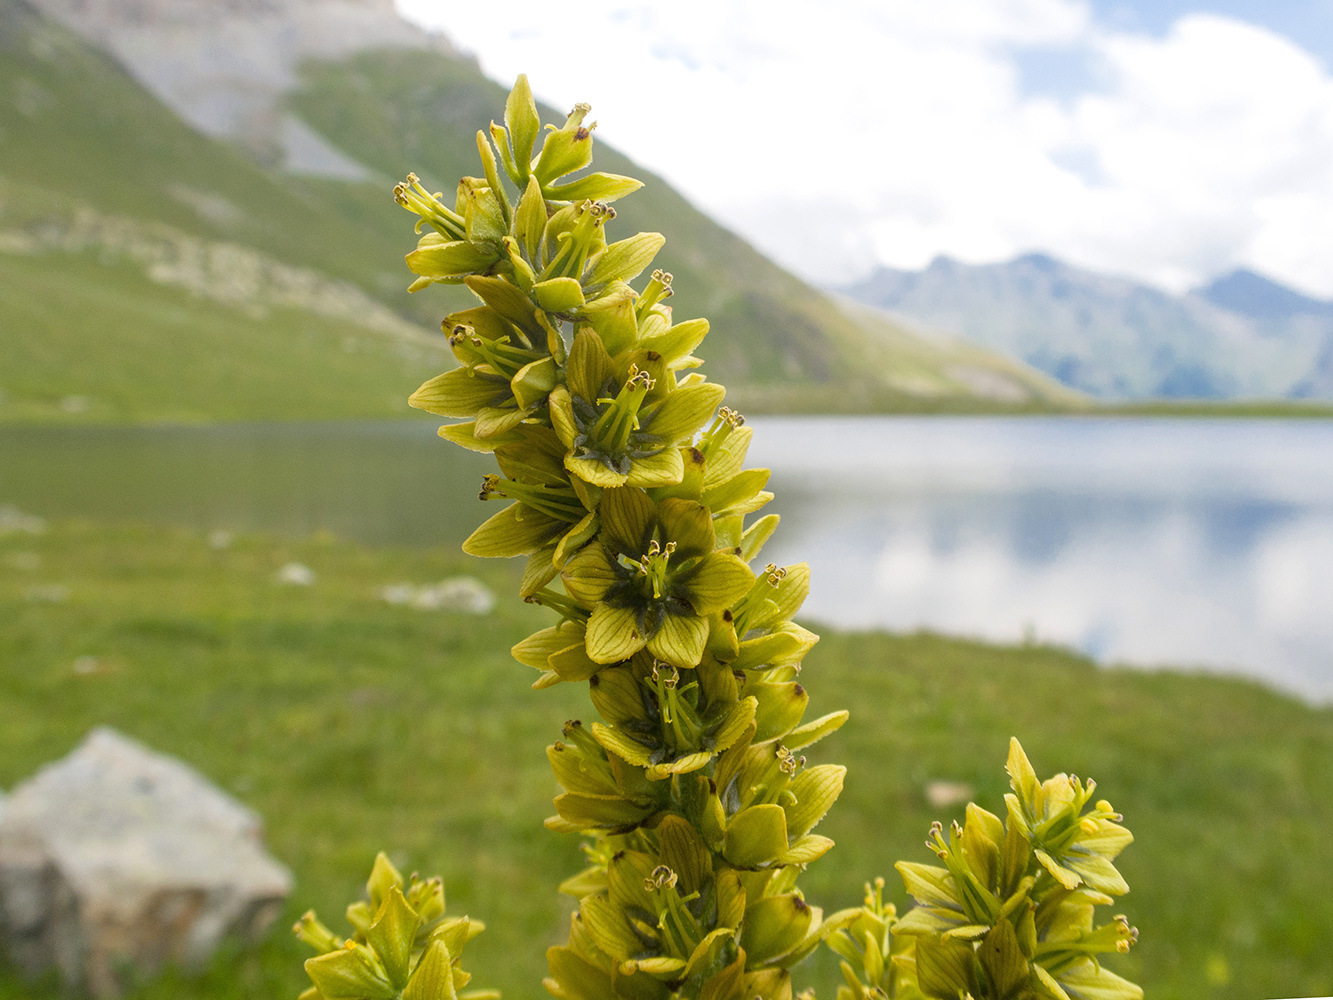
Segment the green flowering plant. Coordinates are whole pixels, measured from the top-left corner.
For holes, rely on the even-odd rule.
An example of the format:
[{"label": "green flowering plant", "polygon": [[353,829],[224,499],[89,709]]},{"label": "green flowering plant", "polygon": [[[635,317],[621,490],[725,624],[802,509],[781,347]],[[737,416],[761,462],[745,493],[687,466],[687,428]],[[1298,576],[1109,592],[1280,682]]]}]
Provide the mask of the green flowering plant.
[{"label": "green flowering plant", "polygon": [[[818,637],[794,621],[811,587],[806,564],[755,566],[779,519],[758,513],[770,499],[767,470],[744,467],[753,429],[723,403],[725,390],[697,370],[708,321],[673,317],[671,275],[655,269],[639,291],[633,287],[665,241],[653,232],[607,242],[614,202],[642,185],[630,177],[583,171],[592,161],[592,129],[585,104],[544,133],[527,80],[520,76],[505,105],[504,123],[476,133],[483,176],[462,178],[451,207],[412,176],[394,190],[397,202],[418,216],[419,247],[406,256],[415,291],[437,283],[466,285],[480,304],[448,315],[442,325],[459,366],[428,381],[409,398],[412,405],[452,420],[439,435],[465,448],[493,455],[499,471],[484,478],[479,498],[509,501],[463,543],[473,556],[527,558],[518,594],[553,611],[557,621],[513,646],[515,660],[538,671],[533,687],[586,683],[597,721],[571,720],[546,752],[559,787],[548,829],[585,835],[588,866],[559,887],[576,901],[566,944],[549,949],[546,989],[559,1000],[792,1000],[791,968],[825,942],[844,959],[842,1000],[880,997],[1118,999],[1142,994],[1097,966],[1097,954],[1125,949],[1134,936],[1124,922],[1093,928],[1091,910],[1125,888],[1110,862],[1130,838],[1104,803],[1082,814],[1093,787],[1061,776],[1039,785],[1016,742],[1009,761],[1015,789],[1007,824],[973,805],[947,842],[937,826],[931,843],[946,867],[898,866],[919,905],[900,920],[877,880],[863,907],[824,918],[796,882],[834,843],[814,831],[842,792],[845,767],[807,762],[805,751],[847,721],[845,710],[805,721],[809,695],[797,677]],[[446,919],[438,881],[404,883],[381,855],[369,886],[370,900],[348,910],[357,933],[343,942],[308,914],[297,934],[324,953],[306,964],[314,983],[305,1000],[453,1000],[467,980],[456,961],[476,921]]]}]

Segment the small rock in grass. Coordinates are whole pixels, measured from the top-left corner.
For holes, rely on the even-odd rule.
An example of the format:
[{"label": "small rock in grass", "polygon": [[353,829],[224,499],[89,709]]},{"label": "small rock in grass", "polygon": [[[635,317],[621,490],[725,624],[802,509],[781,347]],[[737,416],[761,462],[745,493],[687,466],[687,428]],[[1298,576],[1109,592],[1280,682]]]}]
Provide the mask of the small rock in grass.
[{"label": "small rock in grass", "polygon": [[491,590],[475,578],[468,576],[459,576],[446,579],[436,584],[418,586],[407,583],[386,585],[379,590],[380,597],[389,604],[406,605],[422,610],[443,610],[478,615],[488,614],[495,606],[495,597]]},{"label": "small rock in grass", "polygon": [[226,530],[220,529],[212,531],[208,537],[208,543],[210,547],[216,550],[226,549],[232,544],[234,537],[232,533]]},{"label": "small rock in grass", "polygon": [[60,584],[46,584],[27,588],[26,595],[28,601],[52,603],[63,603],[69,598],[69,588]]},{"label": "small rock in grass", "polygon": [[12,505],[0,505],[0,537],[16,534],[26,534],[35,535],[43,533],[46,529],[46,522],[40,517],[24,513]]},{"label": "small rock in grass", "polygon": [[930,806],[937,809],[944,808],[969,802],[975,794],[975,789],[967,783],[941,780],[927,782],[925,789],[925,797]]},{"label": "small rock in grass", "polygon": [[290,562],[279,569],[275,576],[276,582],[287,585],[308,586],[313,585],[316,579],[316,574],[309,566],[296,562]]},{"label": "small rock in grass", "polygon": [[54,967],[68,989],[83,989],[97,998],[114,998],[170,961],[197,970],[227,936],[257,942],[280,912],[291,885],[291,874],[263,850],[259,818],[178,760],[151,751],[110,728],[98,728],[68,756],[45,767],[13,789],[0,810],[0,944],[20,971],[32,976]]}]

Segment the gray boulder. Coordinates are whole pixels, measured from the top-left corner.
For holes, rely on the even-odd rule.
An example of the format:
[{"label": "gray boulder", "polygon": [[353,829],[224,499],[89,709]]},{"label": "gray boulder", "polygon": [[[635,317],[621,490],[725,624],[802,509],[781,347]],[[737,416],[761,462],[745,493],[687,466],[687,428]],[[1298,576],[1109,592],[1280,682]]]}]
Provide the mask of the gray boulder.
[{"label": "gray boulder", "polygon": [[232,934],[250,943],[259,940],[279,913],[291,886],[290,872],[263,851],[260,819],[181,762],[154,752],[110,728],[97,728],[65,759],[46,765],[0,802],[0,944],[23,973],[34,975],[54,966],[65,984],[101,998],[117,998],[134,981],[153,975],[168,961],[193,969],[206,961],[223,938]]}]

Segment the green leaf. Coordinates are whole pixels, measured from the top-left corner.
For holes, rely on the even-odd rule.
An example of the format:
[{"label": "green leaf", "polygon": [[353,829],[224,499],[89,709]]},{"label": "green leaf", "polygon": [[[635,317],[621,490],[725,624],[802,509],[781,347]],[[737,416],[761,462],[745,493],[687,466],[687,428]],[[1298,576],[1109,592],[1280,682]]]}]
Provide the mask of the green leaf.
[{"label": "green leaf", "polygon": [[794,836],[801,836],[807,833],[822,820],[841,793],[847,768],[837,765],[820,765],[804,770],[792,780],[788,788],[795,797],[795,803],[783,807],[786,811],[788,833]]},{"label": "green leaf", "polygon": [[511,233],[529,262],[535,269],[543,266],[540,256],[542,238],[547,220],[545,202],[541,194],[540,186],[534,178],[530,178],[516,210],[511,227]]},{"label": "green leaf", "polygon": [[520,369],[511,380],[511,388],[519,407],[525,409],[535,406],[546,398],[555,385],[556,367],[554,359],[547,357],[530,362]]},{"label": "green leaf", "polygon": [[599,723],[592,723],[591,730],[593,736],[604,749],[622,760],[639,767],[647,767],[651,765],[653,748],[647,746],[616,728]]},{"label": "green leaf", "polygon": [[1073,890],[1081,883],[1081,875],[1061,865],[1045,851],[1039,849],[1035,851],[1035,855],[1043,867],[1066,889]]},{"label": "green leaf", "polygon": [[761,492],[772,474],[769,469],[748,469],[711,485],[706,485],[703,494],[703,501],[715,514],[734,510],[746,512],[754,508],[751,504]]},{"label": "green leaf", "polygon": [[794,730],[784,738],[783,742],[791,751],[801,749],[814,743],[839,729],[849,719],[849,714],[845,709],[826,715],[803,725]]},{"label": "green leaf", "polygon": [[752,696],[748,696],[737,701],[728,712],[713,735],[715,750],[719,753],[725,752],[746,734],[755,718],[759,700]]},{"label": "green leaf", "polygon": [[755,869],[771,864],[779,859],[788,849],[786,817],[782,807],[774,804],[759,804],[744,808],[733,817],[727,828],[723,854],[727,861],[739,869]]},{"label": "green leaf", "polygon": [[569,646],[574,640],[582,644],[584,628],[568,622],[561,622],[560,624],[540,630],[511,647],[511,655],[521,664],[540,670],[548,669],[548,659],[550,655]]},{"label": "green leaf", "polygon": [[519,409],[513,406],[503,406],[499,407],[485,407],[478,411],[474,423],[474,434],[479,438],[500,438],[523,422],[531,413],[531,409]]},{"label": "green leaf", "polygon": [[390,982],[398,989],[404,988],[408,980],[409,965],[417,930],[421,923],[420,916],[409,906],[399,887],[393,887],[380,908],[375,922],[366,932],[367,943],[374,949],[383,964]]},{"label": "green leaf", "polygon": [[834,841],[826,837],[812,834],[808,834],[795,840],[791,846],[784,854],[781,859],[784,863],[796,865],[807,865],[818,859],[834,846]]},{"label": "green leaf", "polygon": [[1143,990],[1137,985],[1121,978],[1088,960],[1062,972],[1056,977],[1066,993],[1073,1000],[1143,1000]]},{"label": "green leaf", "polygon": [[589,513],[561,538],[552,557],[555,567],[563,568],[572,555],[594,538],[600,532],[600,520],[597,514]]},{"label": "green leaf", "polygon": [[776,529],[779,523],[779,514],[769,514],[759,519],[743,532],[739,547],[741,550],[739,554],[744,561],[750,562],[757,556],[768,539]]},{"label": "green leaf", "polygon": [[582,104],[575,107],[563,128],[547,132],[538,161],[533,168],[533,173],[543,186],[543,192],[548,198],[552,197],[550,189],[553,182],[563,176],[581,169],[590,163],[592,155],[592,144],[591,129],[583,126],[582,121],[590,109],[588,105]]},{"label": "green leaf", "polygon": [[598,297],[588,302],[584,307],[581,314],[585,322],[596,332],[612,355],[620,355],[634,346],[639,335],[634,308],[634,291],[624,282],[612,282]]},{"label": "green leaf", "polygon": [[547,980],[548,988],[561,1000],[621,1000],[612,986],[610,975],[579,957],[570,948],[554,947],[547,950],[547,958],[552,978]]},{"label": "green leaf", "polygon": [[520,582],[519,596],[525,598],[534,595],[558,575],[558,567],[553,563],[554,546],[546,545],[530,554]]},{"label": "green leaf", "polygon": [[595,708],[605,721],[615,726],[622,726],[628,723],[640,723],[646,720],[646,712],[639,682],[629,668],[617,667],[603,670],[590,681],[590,697]]},{"label": "green leaf", "polygon": [[923,993],[938,1000],[956,1000],[965,995],[978,995],[974,965],[974,950],[967,944],[950,940],[937,943],[927,939],[918,939],[916,946],[917,983]]},{"label": "green leaf", "polygon": [[906,890],[923,906],[939,906],[962,912],[962,906],[953,878],[947,869],[913,862],[899,861],[895,866],[903,880]]},{"label": "green leaf", "polygon": [[617,795],[593,795],[571,792],[567,792],[555,798],[554,802],[559,816],[577,830],[600,829],[614,830],[630,828],[637,825],[650,814],[651,810],[637,805],[625,797]]},{"label": "green leaf", "polygon": [[642,182],[626,176],[600,172],[593,172],[581,178],[563,185],[551,185],[546,188],[546,194],[552,200],[578,202],[585,200],[599,201],[609,203],[636,191],[643,186]]},{"label": "green leaf", "polygon": [[1017,738],[1011,738],[1006,769],[1011,779],[1011,786],[1030,816],[1034,814],[1033,807],[1039,795],[1040,787],[1035,771]]},{"label": "green leaf", "polygon": [[307,960],[304,964],[304,968],[319,991],[323,1000],[394,1000],[399,992],[370,966],[359,949],[342,949]]},{"label": "green leaf", "polygon": [[689,355],[697,348],[709,331],[709,323],[706,319],[698,318],[682,322],[659,332],[644,336],[638,345],[641,349],[654,351],[659,354],[670,364]]},{"label": "green leaf", "polygon": [[536,283],[532,288],[532,293],[540,307],[550,313],[569,313],[583,307],[585,303],[582,287],[578,281],[569,277],[557,277]]},{"label": "green leaf", "polygon": [[612,488],[626,484],[629,477],[610,468],[599,459],[570,455],[565,458],[564,464],[567,470],[591,485],[603,488]]},{"label": "green leaf", "polygon": [[642,233],[608,245],[595,262],[587,282],[593,286],[603,285],[615,280],[628,282],[637,277],[651,262],[665,242],[665,237],[658,233]]},{"label": "green leaf", "polygon": [[1000,1000],[1016,995],[1019,989],[1030,981],[1030,974],[1028,961],[1021,951],[1013,926],[1008,920],[1000,920],[988,933],[977,949],[977,959],[985,972],[995,997]]},{"label": "green leaf", "polygon": [[494,240],[458,241],[422,247],[406,255],[406,261],[411,272],[434,279],[480,274],[485,272],[501,258],[502,250]]},{"label": "green leaf", "polygon": [[544,332],[536,320],[536,308],[528,297],[517,286],[503,278],[471,275],[463,279],[470,290],[502,317],[515,325],[532,337],[544,337]]},{"label": "green leaf", "polygon": [[376,856],[366,887],[371,906],[377,912],[394,889],[400,889],[404,882],[402,875],[390,861],[385,853],[381,851]]},{"label": "green leaf", "polygon": [[603,895],[590,895],[581,900],[579,909],[584,927],[598,948],[618,963],[643,950],[643,943],[625,918],[621,910]]},{"label": "green leaf", "polygon": [[777,665],[787,665],[799,662],[818,640],[818,635],[788,621],[775,631],[740,643],[737,656],[733,664],[734,669],[750,670]]},{"label": "green leaf", "polygon": [[1110,860],[1100,855],[1084,856],[1072,853],[1064,856],[1063,861],[1065,866],[1081,877],[1084,882],[1093,889],[1115,896],[1123,895],[1129,891],[1129,886],[1123,877]]},{"label": "green leaf", "polygon": [[567,362],[567,382],[570,393],[594,404],[603,394],[606,384],[614,372],[612,360],[600,338],[590,330],[583,328],[576,332]]},{"label": "green leaf", "polygon": [[535,140],[540,131],[540,119],[532,92],[526,75],[520,73],[506,101],[504,117],[513,152],[513,160],[520,186],[528,179]]},{"label": "green leaf", "polygon": [[747,680],[746,691],[758,697],[759,709],[755,718],[757,727],[756,740],[762,742],[783,737],[800,722],[809,701],[809,696],[804,687],[795,681],[783,682],[774,682],[753,679]]},{"label": "green leaf", "polygon": [[747,909],[741,930],[740,945],[745,951],[750,968],[762,967],[778,959],[798,946],[806,936],[814,915],[810,906],[795,893],[759,899]]},{"label": "green leaf", "polygon": [[712,854],[697,832],[685,819],[671,814],[662,820],[657,829],[661,861],[679,876],[678,890],[682,896],[701,891],[712,878],[713,870]]}]

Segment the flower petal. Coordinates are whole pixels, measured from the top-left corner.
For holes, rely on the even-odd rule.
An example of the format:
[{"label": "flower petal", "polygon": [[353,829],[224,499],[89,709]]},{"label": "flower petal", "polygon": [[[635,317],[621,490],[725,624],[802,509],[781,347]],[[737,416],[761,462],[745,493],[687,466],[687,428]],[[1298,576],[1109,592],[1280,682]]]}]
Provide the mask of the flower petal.
[{"label": "flower petal", "polygon": [[602,664],[614,663],[627,659],[645,646],[645,639],[639,634],[637,615],[634,608],[616,608],[601,602],[593,611],[589,620],[586,640],[588,655],[595,662]]},{"label": "flower petal", "polygon": [[618,568],[601,544],[591,543],[579,550],[567,560],[561,572],[566,591],[580,604],[590,609],[604,599],[608,592],[621,578]]},{"label": "flower petal", "polygon": [[604,382],[612,376],[614,370],[611,358],[601,340],[593,331],[583,328],[575,335],[567,363],[567,381],[569,392],[591,403],[603,395]]},{"label": "flower petal", "polygon": [[681,616],[668,612],[661,626],[647,641],[648,650],[658,659],[675,667],[687,669],[697,666],[703,655],[708,633],[708,619],[697,616]]},{"label": "flower petal", "polygon": [[568,528],[568,524],[527,507],[516,501],[480,525],[463,544],[463,550],[470,555],[489,557],[505,557],[528,554],[540,548]]},{"label": "flower petal", "polygon": [[680,482],[684,473],[684,463],[680,450],[674,447],[667,447],[652,456],[632,459],[631,467],[626,480],[630,485],[644,487],[668,486]]},{"label": "flower petal", "polygon": [[655,508],[651,500],[641,489],[634,487],[623,487],[604,490],[599,506],[599,514],[606,539],[620,552],[637,560],[646,550],[654,525]]},{"label": "flower petal", "polygon": [[707,615],[731,606],[748,592],[755,579],[753,572],[741,559],[731,553],[710,552],[694,567],[677,579],[677,592],[684,596],[699,614]]},{"label": "flower petal", "polygon": [[567,455],[564,461],[565,469],[592,485],[607,488],[621,486],[626,484],[628,476],[614,471],[600,461],[590,458]]},{"label": "flower petal", "polygon": [[714,552],[716,537],[711,512],[699,502],[682,498],[667,498],[657,506],[657,515],[664,541],[676,542],[675,560],[682,560],[701,556]]}]

